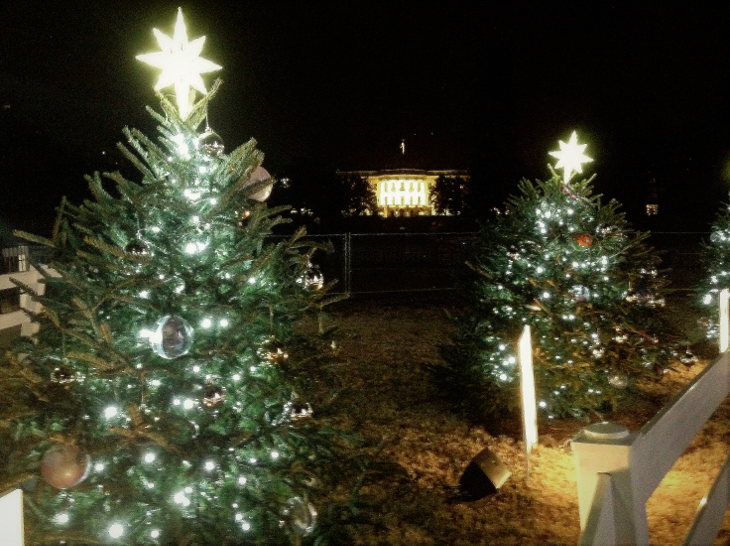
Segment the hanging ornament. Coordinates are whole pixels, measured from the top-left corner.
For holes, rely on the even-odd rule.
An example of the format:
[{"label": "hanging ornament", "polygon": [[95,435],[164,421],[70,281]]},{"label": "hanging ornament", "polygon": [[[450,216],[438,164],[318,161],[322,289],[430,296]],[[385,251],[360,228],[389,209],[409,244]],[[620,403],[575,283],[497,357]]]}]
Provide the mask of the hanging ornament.
[{"label": "hanging ornament", "polygon": [[609,384],[614,388],[619,389],[625,389],[628,385],[628,379],[626,375],[622,374],[616,374],[609,377],[608,380]]},{"label": "hanging ornament", "polygon": [[590,291],[584,286],[580,285],[575,285],[577,286],[572,287],[569,291],[575,301],[580,303],[584,303],[589,299],[590,295]]},{"label": "hanging ornament", "polygon": [[313,532],[317,517],[317,512],[313,504],[298,497],[293,497],[289,502],[283,513],[294,532],[300,536],[306,536]]},{"label": "hanging ornament", "polygon": [[73,368],[69,364],[65,358],[64,362],[59,364],[53,368],[50,374],[50,380],[55,383],[66,385],[72,383],[79,378]]},{"label": "hanging ornament", "polygon": [[135,56],[138,60],[162,70],[155,88],[156,92],[173,84],[181,120],[185,120],[193,110],[194,89],[203,94],[208,93],[200,75],[218,70],[222,67],[200,56],[205,37],[196,38],[193,42],[188,41],[187,31],[184,21],[181,8],[179,8],[173,36],[168,36],[156,29],[152,29],[162,51]]},{"label": "hanging ornament", "polygon": [[310,270],[298,279],[299,284],[303,284],[305,288],[316,290],[322,289],[324,285],[324,279],[323,275],[314,271]]},{"label": "hanging ornament", "polygon": [[128,244],[125,248],[125,252],[134,256],[145,256],[148,254],[148,250],[146,246],[143,242],[138,239],[135,239]]},{"label": "hanging ornament", "polygon": [[591,235],[584,233],[579,234],[575,234],[573,237],[574,241],[581,247],[588,248],[592,246],[593,241]]},{"label": "hanging ornament", "polygon": [[264,202],[271,194],[273,186],[273,180],[270,174],[263,167],[259,166],[253,173],[243,187],[244,189],[249,186],[256,184],[263,181],[270,180],[270,184],[263,187],[256,192],[248,196],[249,199],[259,202]]},{"label": "hanging ornament", "polygon": [[42,478],[50,485],[58,489],[66,489],[74,487],[86,479],[91,467],[91,456],[76,446],[57,443],[50,447],[43,456],[40,469]]},{"label": "hanging ornament", "polygon": [[245,210],[240,215],[238,219],[238,226],[241,228],[245,228],[248,224],[252,218],[252,214],[250,210]]},{"label": "hanging ornament", "polygon": [[312,407],[309,403],[297,401],[293,403],[291,409],[290,414],[290,418],[291,422],[302,422],[307,420],[311,418],[313,413]]},{"label": "hanging ornament", "polygon": [[156,330],[150,337],[152,349],[160,356],[167,359],[173,359],[187,354],[192,346],[194,333],[193,329],[186,320],[178,316],[169,315],[160,319],[156,324]]},{"label": "hanging ornament", "polygon": [[199,137],[198,142],[199,148],[206,152],[213,157],[218,157],[224,152],[224,143],[220,136],[208,127],[203,134]]},{"label": "hanging ornament", "polygon": [[202,399],[203,405],[208,408],[216,408],[226,400],[226,392],[224,387],[215,385],[208,385],[204,391]]},{"label": "hanging ornament", "polygon": [[280,346],[273,344],[269,349],[266,355],[266,359],[275,364],[280,365],[285,364],[289,356],[287,352]]}]

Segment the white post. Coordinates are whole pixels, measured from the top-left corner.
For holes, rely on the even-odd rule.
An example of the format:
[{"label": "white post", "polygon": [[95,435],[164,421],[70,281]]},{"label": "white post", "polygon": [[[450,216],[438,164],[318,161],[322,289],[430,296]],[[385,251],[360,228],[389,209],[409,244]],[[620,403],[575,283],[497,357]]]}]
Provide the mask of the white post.
[{"label": "white post", "polygon": [[721,290],[719,299],[720,313],[720,351],[721,353],[725,352],[728,348],[730,334],[728,301],[730,292],[726,287],[725,289]]},{"label": "white post", "polygon": [[521,375],[522,409],[523,407],[523,426],[526,454],[529,455],[533,446],[538,443],[536,398],[532,354],[531,338],[529,325],[526,325],[519,342],[519,355]]},{"label": "white post", "polygon": [[0,543],[4,546],[24,546],[23,517],[23,509],[22,490],[17,489],[0,498]]},{"label": "white post", "polygon": [[648,524],[646,514],[646,499],[637,488],[636,478],[633,474],[632,463],[635,456],[632,449],[634,438],[624,426],[611,423],[597,423],[581,430],[571,443],[576,464],[580,521],[581,530],[586,531],[590,513],[600,482],[600,474],[610,474],[612,483],[616,491],[611,508],[614,512],[614,516],[616,544],[649,545]]}]

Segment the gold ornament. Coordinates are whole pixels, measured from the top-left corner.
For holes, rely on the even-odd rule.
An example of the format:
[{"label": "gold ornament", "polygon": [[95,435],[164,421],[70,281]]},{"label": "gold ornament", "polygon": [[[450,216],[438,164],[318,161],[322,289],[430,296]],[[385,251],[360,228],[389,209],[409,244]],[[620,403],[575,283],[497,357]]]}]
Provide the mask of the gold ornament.
[{"label": "gold ornament", "polygon": [[57,443],[51,446],[42,458],[40,470],[42,478],[50,485],[58,489],[67,489],[75,486],[85,480],[89,473],[91,465],[90,455],[77,446]]},{"label": "gold ornament", "polygon": [[238,219],[238,226],[241,228],[245,228],[248,224],[252,218],[252,214],[250,210],[245,210],[240,215]]},{"label": "gold ornament", "polygon": [[593,242],[592,237],[588,234],[583,233],[579,234],[575,234],[573,237],[574,241],[580,246],[586,248],[590,248]]}]

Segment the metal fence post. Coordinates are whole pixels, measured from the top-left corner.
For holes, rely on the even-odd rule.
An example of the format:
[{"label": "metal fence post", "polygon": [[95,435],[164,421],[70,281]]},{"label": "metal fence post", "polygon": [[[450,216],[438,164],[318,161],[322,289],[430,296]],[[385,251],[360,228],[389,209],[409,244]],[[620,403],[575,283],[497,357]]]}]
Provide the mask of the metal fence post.
[{"label": "metal fence post", "polygon": [[344,269],[345,291],[346,294],[351,294],[352,290],[352,281],[351,277],[352,273],[352,264],[351,260],[352,242],[351,233],[347,232],[344,236]]}]

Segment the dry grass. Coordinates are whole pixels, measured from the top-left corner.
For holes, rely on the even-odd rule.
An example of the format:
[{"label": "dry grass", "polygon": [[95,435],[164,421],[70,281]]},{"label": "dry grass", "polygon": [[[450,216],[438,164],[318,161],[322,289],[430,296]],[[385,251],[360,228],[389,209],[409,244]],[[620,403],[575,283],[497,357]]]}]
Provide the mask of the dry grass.
[{"label": "dry grass", "polygon": [[[341,336],[342,373],[353,390],[345,402],[344,420],[370,439],[383,442],[382,456],[403,472],[366,488],[365,493],[380,506],[379,524],[361,532],[356,544],[421,545],[519,545],[575,544],[579,536],[579,519],[574,465],[568,442],[587,422],[560,420],[540,423],[540,445],[530,458],[530,475],[527,481],[520,426],[515,426],[513,435],[493,437],[482,427],[471,427],[454,416],[438,398],[425,368],[426,364],[439,361],[437,345],[448,340],[450,325],[443,309],[451,304],[446,300],[434,299],[412,303],[404,300],[388,303],[359,300],[345,302],[333,311]],[[730,448],[730,404],[724,403],[676,464],[647,504],[651,541],[654,546],[680,545],[701,498],[706,494]],[[471,503],[451,504],[452,490],[469,461],[486,446],[510,469],[512,475],[496,495]],[[661,382],[645,385],[635,402],[606,418],[637,431],[653,414],[695,376],[710,361],[706,359],[691,368],[681,366],[665,375]],[[725,523],[716,544],[730,544],[730,519]],[[681,316],[687,317],[686,310],[680,309]]]}]

